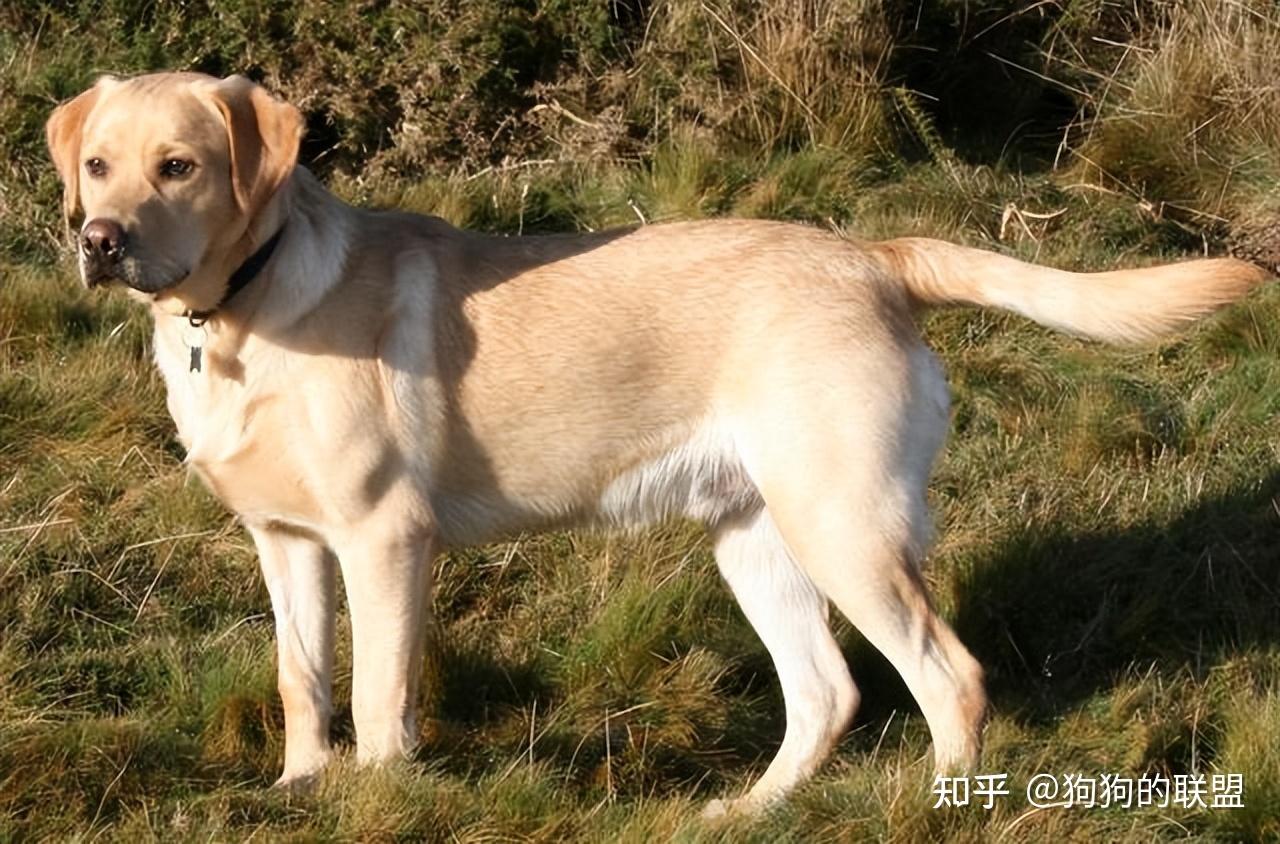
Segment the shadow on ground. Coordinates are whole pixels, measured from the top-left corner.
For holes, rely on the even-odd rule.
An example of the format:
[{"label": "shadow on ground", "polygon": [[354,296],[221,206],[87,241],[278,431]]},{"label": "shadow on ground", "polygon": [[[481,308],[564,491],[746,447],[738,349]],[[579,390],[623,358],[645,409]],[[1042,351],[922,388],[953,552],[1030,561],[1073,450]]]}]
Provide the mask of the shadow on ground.
[{"label": "shadow on ground", "polygon": [[1071,710],[1083,700],[1113,685],[1128,668],[1155,666],[1160,673],[1190,672],[1197,677],[1242,648],[1280,644],[1280,469],[1236,485],[1227,495],[1204,498],[1171,519],[1154,518],[1123,530],[1094,533],[1030,530],[1003,544],[990,558],[976,560],[968,577],[957,586],[955,629],[986,669],[993,705],[1000,713],[1038,724]]}]

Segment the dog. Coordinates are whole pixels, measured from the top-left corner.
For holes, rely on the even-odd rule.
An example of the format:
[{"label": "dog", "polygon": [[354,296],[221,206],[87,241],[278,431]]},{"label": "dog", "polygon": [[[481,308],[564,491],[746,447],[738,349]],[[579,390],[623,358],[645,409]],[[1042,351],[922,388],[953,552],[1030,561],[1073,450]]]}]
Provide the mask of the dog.
[{"label": "dog", "polygon": [[681,516],[706,524],[719,570],[775,662],[785,703],[786,731],[777,756],[742,798],[712,803],[709,813],[757,809],[783,796],[817,769],[854,716],[860,697],[828,624],[829,601],[893,664],[923,711],[939,771],[970,769],[978,760],[987,705],[980,666],[932,607],[919,570],[930,532],[924,489],[949,423],[949,396],[941,365],[920,339],[914,317],[924,308],[955,303],[1004,308],[1056,329],[1107,342],[1131,343],[1165,335],[1246,294],[1266,274],[1229,257],[1093,274],[1063,272],[927,238],[858,243],[808,226],[741,220],[667,224],[568,236],[502,237],[466,232],[430,216],[353,208],[332,195],[297,161],[303,121],[299,111],[245,78],[178,73],[103,79],[52,112],[46,137],[64,188],[67,218],[84,211],[76,243],[86,285],[122,284],[154,313],[154,352],[188,464],[242,521],[256,544],[274,612],[286,737],[281,786],[305,785],[329,761],[335,570],[340,568],[350,608],[357,759],[371,764],[404,757],[416,742],[415,703],[435,554],[443,548],[485,542],[519,531],[582,525],[632,527]]}]

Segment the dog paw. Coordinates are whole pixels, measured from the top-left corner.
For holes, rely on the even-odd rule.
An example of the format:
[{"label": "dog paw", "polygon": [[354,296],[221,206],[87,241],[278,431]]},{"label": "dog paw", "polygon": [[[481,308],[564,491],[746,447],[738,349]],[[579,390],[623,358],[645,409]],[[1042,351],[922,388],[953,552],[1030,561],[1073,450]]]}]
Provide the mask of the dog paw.
[{"label": "dog paw", "polygon": [[279,777],[271,786],[272,790],[292,796],[304,796],[313,793],[317,786],[320,774],[320,769],[300,773],[286,772]]},{"label": "dog paw", "polygon": [[741,818],[756,814],[764,807],[758,802],[745,797],[733,799],[713,799],[706,804],[701,813],[701,819],[711,821],[729,818]]},{"label": "dog paw", "polygon": [[725,819],[738,819],[757,816],[779,805],[783,795],[776,792],[769,792],[762,795],[749,793],[741,797],[728,799],[713,799],[705,805],[700,815],[703,820],[710,821]]},{"label": "dog paw", "polygon": [[713,799],[706,804],[700,814],[703,820],[717,820],[723,818],[728,814],[730,805],[734,802],[721,799]]}]

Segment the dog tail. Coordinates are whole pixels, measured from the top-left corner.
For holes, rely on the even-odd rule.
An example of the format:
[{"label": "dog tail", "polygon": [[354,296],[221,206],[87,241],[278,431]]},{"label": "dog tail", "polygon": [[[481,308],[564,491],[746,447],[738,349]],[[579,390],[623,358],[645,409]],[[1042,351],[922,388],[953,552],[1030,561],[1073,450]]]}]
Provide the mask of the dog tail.
[{"label": "dog tail", "polygon": [[903,238],[864,245],[893,278],[899,279],[915,302],[924,306],[958,303],[1004,308],[1061,331],[1111,343],[1132,343],[1168,335],[1242,296],[1268,278],[1269,274],[1252,264],[1232,258],[1202,259],[1146,268],[1093,273],[1075,273],[1034,265],[1006,256],[925,238]]}]

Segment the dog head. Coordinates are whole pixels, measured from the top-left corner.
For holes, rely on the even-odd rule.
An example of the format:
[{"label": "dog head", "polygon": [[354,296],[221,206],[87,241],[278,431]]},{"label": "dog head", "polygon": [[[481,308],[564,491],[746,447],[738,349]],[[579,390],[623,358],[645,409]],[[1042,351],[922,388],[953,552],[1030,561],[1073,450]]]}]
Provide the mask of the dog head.
[{"label": "dog head", "polygon": [[88,287],[119,281],[151,301],[173,301],[190,311],[212,307],[220,299],[230,273],[254,248],[253,226],[295,167],[303,123],[299,110],[276,99],[244,77],[217,78],[177,72],[122,79],[103,77],[90,89],[55,109],[45,128],[51,155],[64,185],[64,206],[69,221],[82,209],[84,221],[77,239],[81,276]]}]

